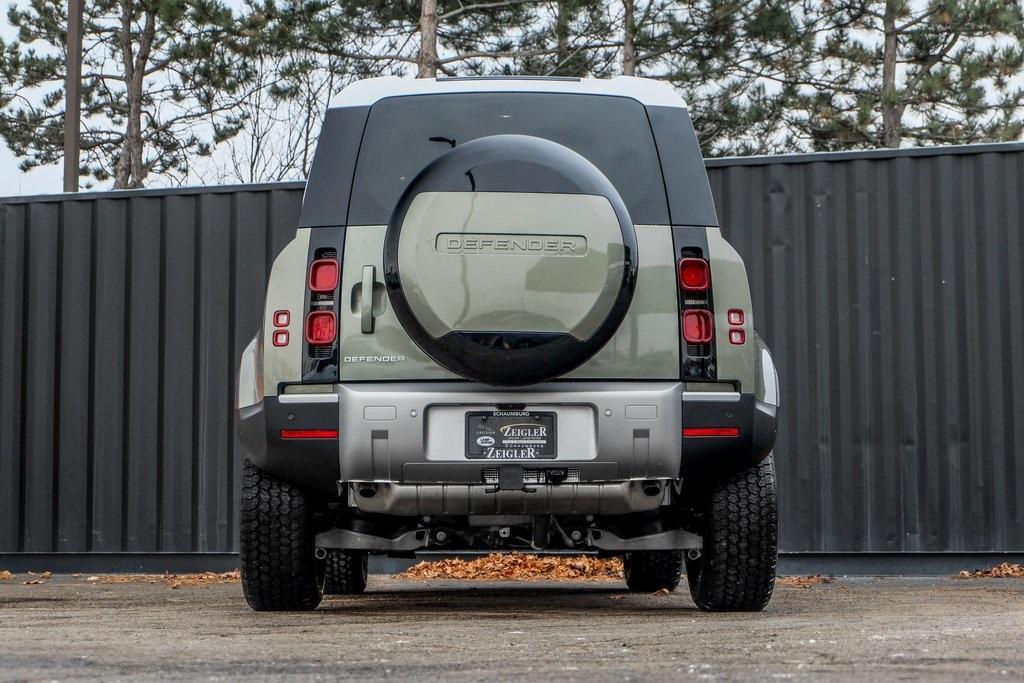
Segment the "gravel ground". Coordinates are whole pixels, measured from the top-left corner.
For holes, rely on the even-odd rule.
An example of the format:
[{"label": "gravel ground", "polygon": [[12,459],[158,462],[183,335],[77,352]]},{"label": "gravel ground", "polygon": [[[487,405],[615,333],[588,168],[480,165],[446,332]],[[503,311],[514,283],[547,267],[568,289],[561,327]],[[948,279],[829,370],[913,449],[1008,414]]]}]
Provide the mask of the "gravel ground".
[{"label": "gravel ground", "polygon": [[427,582],[373,576],[366,596],[327,599],[315,613],[253,613],[246,608],[237,583],[172,589],[164,583],[104,584],[59,575],[40,585],[23,585],[19,580],[0,582],[0,679],[82,678],[148,680],[178,678],[416,678],[450,680],[539,678],[572,680],[647,679],[654,677],[777,678],[822,677],[873,679],[899,677],[1014,679],[1024,678],[1024,581],[1017,579],[845,579],[804,588],[780,587],[765,613],[756,614],[706,614],[696,611],[684,588],[670,596],[626,594],[618,582],[531,583]]}]

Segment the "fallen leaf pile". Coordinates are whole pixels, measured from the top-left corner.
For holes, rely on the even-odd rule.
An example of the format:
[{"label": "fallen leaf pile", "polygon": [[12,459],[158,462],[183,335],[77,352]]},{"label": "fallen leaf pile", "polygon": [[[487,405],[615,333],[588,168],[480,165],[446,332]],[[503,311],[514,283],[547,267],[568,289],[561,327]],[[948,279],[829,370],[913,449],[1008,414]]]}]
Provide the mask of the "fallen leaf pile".
[{"label": "fallen leaf pile", "polygon": [[829,584],[834,583],[835,578],[818,575],[810,575],[806,576],[791,576],[779,577],[777,581],[778,585],[788,587],[808,588],[814,585]]},{"label": "fallen leaf pile", "polygon": [[971,571],[964,570],[958,573],[958,578],[1024,578],[1024,567],[1020,564],[1004,562],[989,569],[984,570],[978,569]]},{"label": "fallen leaf pile", "polygon": [[0,581],[9,581],[15,578],[14,574],[7,570],[0,570]]},{"label": "fallen leaf pile", "polygon": [[161,575],[149,574],[132,574],[98,575],[90,576],[85,580],[92,583],[113,584],[147,583],[151,584],[162,583],[173,589],[184,587],[206,587],[211,585],[235,583],[240,582],[240,571],[236,570],[222,573],[209,572],[188,574],[165,574]]},{"label": "fallen leaf pile", "polygon": [[620,580],[623,576],[622,562],[619,558],[603,559],[587,556],[543,556],[518,554],[491,554],[470,560],[452,559],[419,562],[401,574],[402,578],[423,579],[460,579],[498,581],[544,580],[558,581],[567,580]]}]

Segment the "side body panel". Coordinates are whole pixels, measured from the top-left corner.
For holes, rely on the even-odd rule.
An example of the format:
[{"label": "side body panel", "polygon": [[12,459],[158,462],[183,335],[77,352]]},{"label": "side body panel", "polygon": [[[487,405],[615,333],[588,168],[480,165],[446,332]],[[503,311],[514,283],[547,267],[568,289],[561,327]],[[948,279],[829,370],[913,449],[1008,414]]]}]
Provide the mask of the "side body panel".
[{"label": "side body panel", "polygon": [[[280,383],[297,382],[301,380],[304,343],[304,306],[306,291],[306,274],[310,234],[309,229],[299,228],[295,237],[282,251],[275,260],[268,282],[262,332],[264,396],[277,396]],[[290,323],[284,328],[274,327],[274,311],[285,310],[290,312]],[[276,347],[273,342],[274,332],[278,329],[285,329],[288,333],[289,342],[286,346]]]},{"label": "side body panel", "polygon": [[[755,392],[758,350],[755,340],[751,299],[746,271],[742,259],[733,247],[722,236],[719,228],[707,228],[708,258],[711,270],[713,304],[714,308],[717,367],[718,380],[735,382],[740,393],[750,394]],[[730,309],[741,309],[744,313],[744,323],[740,326],[730,326],[727,316]],[[745,335],[745,343],[737,345],[729,342],[729,331],[736,327],[742,328]]]}]

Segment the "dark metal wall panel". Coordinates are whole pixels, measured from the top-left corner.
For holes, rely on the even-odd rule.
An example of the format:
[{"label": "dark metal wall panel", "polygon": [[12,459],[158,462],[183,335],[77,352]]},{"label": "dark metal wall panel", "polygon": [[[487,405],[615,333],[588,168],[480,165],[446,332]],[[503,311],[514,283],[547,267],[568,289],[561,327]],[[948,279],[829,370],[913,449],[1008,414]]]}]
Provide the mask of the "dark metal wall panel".
[{"label": "dark metal wall panel", "polygon": [[[783,548],[791,553],[1024,551],[1024,198],[1024,145],[962,148],[713,160],[707,165],[723,231],[744,257],[750,275],[757,327],[772,348],[781,374],[784,404],[778,448]],[[231,410],[236,359],[259,323],[267,270],[298,224],[302,184],[186,190],[98,193],[5,200],[0,210],[0,552],[210,552],[236,550],[239,469]]]},{"label": "dark metal wall panel", "polygon": [[777,449],[783,548],[793,551],[1018,551],[1024,549],[1024,295],[1023,150],[1016,145],[954,150],[950,154],[818,155],[777,160],[727,160],[708,163],[723,231],[745,259],[750,275],[757,327],[774,351],[783,386],[783,416]]},{"label": "dark metal wall panel", "polygon": [[0,207],[0,501],[0,553],[223,552],[236,548],[239,466],[235,451],[233,413],[235,365],[242,349],[259,327],[268,264],[295,232],[303,188],[301,183],[202,190],[118,192],[5,200]]}]

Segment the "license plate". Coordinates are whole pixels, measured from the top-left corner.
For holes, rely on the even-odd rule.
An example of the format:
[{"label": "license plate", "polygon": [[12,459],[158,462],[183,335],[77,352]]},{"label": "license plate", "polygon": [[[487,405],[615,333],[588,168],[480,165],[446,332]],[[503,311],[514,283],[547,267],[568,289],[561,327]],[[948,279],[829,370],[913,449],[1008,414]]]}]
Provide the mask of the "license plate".
[{"label": "license plate", "polygon": [[472,459],[512,460],[517,459],[556,459],[556,414],[551,412],[495,410],[483,412],[470,412],[466,414],[466,457]]}]

